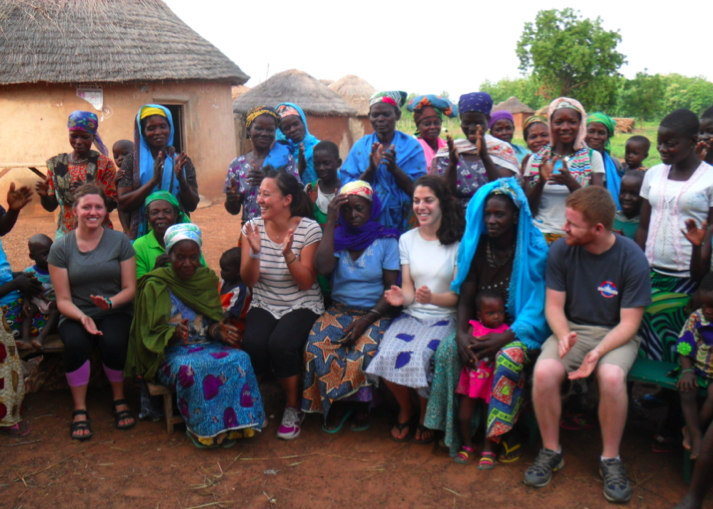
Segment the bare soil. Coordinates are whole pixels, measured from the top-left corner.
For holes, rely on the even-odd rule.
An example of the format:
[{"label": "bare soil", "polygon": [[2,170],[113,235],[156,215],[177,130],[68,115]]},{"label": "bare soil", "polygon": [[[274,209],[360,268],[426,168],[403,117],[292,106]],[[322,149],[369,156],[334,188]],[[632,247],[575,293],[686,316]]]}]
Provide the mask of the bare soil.
[{"label": "bare soil", "polygon": [[[23,415],[34,432],[25,439],[0,438],[0,508],[272,508],[469,508],[609,508],[602,494],[602,484],[597,471],[601,444],[599,429],[561,432],[566,466],[545,489],[535,490],[522,484],[523,473],[538,451],[525,445],[521,461],[480,472],[475,464],[457,465],[439,445],[396,444],[389,439],[389,430],[395,416],[395,407],[385,403],[375,410],[370,430],[358,434],[345,429],[337,435],[323,434],[319,416],[307,416],[301,436],[288,443],[275,438],[284,402],[275,381],[261,384],[270,425],[254,438],[241,441],[233,449],[199,450],[190,444],[181,427],[168,436],[163,423],[141,422],[131,431],[115,430],[108,387],[89,389],[88,404],[95,436],[84,444],[69,438],[69,426],[72,407],[70,391],[45,391],[27,396]],[[660,412],[646,421],[629,420],[621,449],[635,491],[629,508],[673,508],[687,490],[682,478],[682,451],[667,454],[653,454],[649,447]],[[220,253],[236,244],[239,233],[239,218],[230,217],[219,204],[196,212],[194,219],[203,228],[207,263],[215,269]],[[16,271],[28,265],[26,238],[37,232],[52,234],[55,222],[51,216],[21,218],[15,229],[2,240],[5,249]],[[127,393],[133,410],[138,410],[138,393],[133,388]]]}]

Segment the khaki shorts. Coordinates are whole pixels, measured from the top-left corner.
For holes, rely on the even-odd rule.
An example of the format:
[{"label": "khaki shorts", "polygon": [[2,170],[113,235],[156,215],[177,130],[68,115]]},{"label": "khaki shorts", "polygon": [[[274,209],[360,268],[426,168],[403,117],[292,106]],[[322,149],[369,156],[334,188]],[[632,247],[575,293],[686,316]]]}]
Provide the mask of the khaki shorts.
[{"label": "khaki shorts", "polygon": [[[564,358],[560,359],[559,354],[559,339],[553,335],[549,337],[543,345],[538,360],[547,359],[560,360],[567,373],[574,371],[580,367],[587,353],[598,346],[611,329],[606,327],[579,325],[569,322],[570,331],[577,333],[577,341]],[[621,367],[626,376],[636,359],[641,339],[635,335],[628,343],[609,352],[599,359],[598,364],[611,364]]]}]

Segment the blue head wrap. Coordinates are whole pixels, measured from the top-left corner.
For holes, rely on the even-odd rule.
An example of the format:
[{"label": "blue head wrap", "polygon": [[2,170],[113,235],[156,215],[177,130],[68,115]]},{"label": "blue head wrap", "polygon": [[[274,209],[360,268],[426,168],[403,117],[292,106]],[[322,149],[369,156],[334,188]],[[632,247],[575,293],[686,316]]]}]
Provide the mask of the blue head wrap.
[{"label": "blue head wrap", "polygon": [[[136,148],[137,146],[140,181],[142,185],[146,183],[153,177],[154,169],[154,158],[141,129],[141,119],[155,114],[165,117],[169,125],[170,131],[167,142],[167,146],[172,146],[174,139],[174,126],[171,113],[168,109],[163,106],[154,104],[149,104],[141,107],[136,118],[137,125]],[[159,186],[155,187],[152,192],[163,190],[167,191],[176,196],[178,195],[180,188],[178,181],[173,170],[174,162],[174,158],[165,152],[164,168],[162,177],[162,181]],[[149,115],[145,114],[144,110],[149,110]],[[162,116],[159,112],[163,112]]]},{"label": "blue head wrap", "polygon": [[166,231],[164,235],[164,240],[166,248],[166,252],[170,253],[171,249],[179,242],[183,240],[190,240],[196,243],[200,249],[202,246],[202,233],[200,227],[192,223],[182,223],[170,226]]},{"label": "blue head wrap", "polygon": [[[316,137],[309,132],[306,117],[302,109],[294,103],[284,102],[277,105],[276,110],[281,120],[285,117],[294,114],[293,109],[299,116],[304,126],[305,135],[302,141],[298,143],[294,143],[285,136],[281,129],[278,129],[276,136],[276,141],[287,145],[291,152],[294,159],[298,161],[300,144],[304,144],[304,152],[307,166],[301,180],[306,183],[310,183],[318,179],[314,169],[313,154],[314,146],[320,142]],[[265,164],[269,164],[266,160]]]},{"label": "blue head wrap", "polygon": [[542,234],[532,223],[532,216],[525,194],[515,177],[499,179],[480,187],[469,203],[466,213],[466,229],[458,251],[458,273],[451,286],[452,291],[458,293],[469,272],[471,263],[475,255],[481,236],[485,233],[484,210],[487,199],[494,194],[508,194],[519,209],[516,239],[516,246],[510,283],[507,307],[508,313],[514,320],[511,328],[519,340],[531,349],[538,349],[551,333],[546,321],[544,310],[545,300],[545,276],[548,248]]},{"label": "blue head wrap", "polygon": [[467,112],[479,112],[489,116],[493,106],[493,101],[490,95],[485,92],[475,92],[462,95],[459,100],[458,107],[460,114]]},{"label": "blue head wrap", "polygon": [[101,154],[108,156],[108,150],[98,133],[98,123],[99,123],[97,115],[91,112],[76,110],[69,115],[68,122],[68,127],[69,131],[82,131],[92,135],[95,137],[94,143]]}]

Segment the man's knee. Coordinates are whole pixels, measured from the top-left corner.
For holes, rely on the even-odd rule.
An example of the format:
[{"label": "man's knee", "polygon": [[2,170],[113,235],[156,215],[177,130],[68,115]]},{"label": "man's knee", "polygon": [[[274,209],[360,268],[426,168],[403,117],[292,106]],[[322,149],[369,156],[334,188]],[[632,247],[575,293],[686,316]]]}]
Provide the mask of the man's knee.
[{"label": "man's knee", "polygon": [[[554,359],[542,359],[536,363],[534,371],[534,380],[533,382],[535,391],[547,391],[559,388],[565,379],[566,373],[564,366],[558,361]],[[557,395],[559,398],[559,391]]]},{"label": "man's knee", "polygon": [[626,392],[626,375],[623,369],[619,366],[612,364],[600,364],[597,368],[597,372],[596,374],[599,391],[602,396],[610,395],[618,397],[622,392]]}]

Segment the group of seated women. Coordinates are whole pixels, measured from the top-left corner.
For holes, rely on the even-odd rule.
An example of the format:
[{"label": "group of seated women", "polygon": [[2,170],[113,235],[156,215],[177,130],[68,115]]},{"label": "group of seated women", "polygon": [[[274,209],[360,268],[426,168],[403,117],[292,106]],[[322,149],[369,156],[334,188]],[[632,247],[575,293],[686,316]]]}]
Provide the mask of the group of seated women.
[{"label": "group of seated women", "polygon": [[[614,135],[610,117],[599,113],[588,117],[580,102],[566,97],[551,102],[546,117],[533,117],[524,124],[524,136],[531,153],[511,143],[515,124],[510,114],[492,111],[492,98],[483,92],[464,94],[456,105],[438,95],[417,96],[406,107],[414,113],[417,138],[395,130],[407,97],[403,91],[374,93],[368,114],[375,132],[357,141],[342,164],[336,146],[310,135],[303,110],[291,103],[253,108],[246,117],[246,131],[253,148],[230,163],[224,190],[226,211],[241,215],[240,256],[232,256],[231,270],[246,310],[238,324],[224,315],[219,279],[202,258],[202,232],[188,217],[198,204],[196,171],[189,157],[172,149],[174,131],[170,110],[154,104],[141,107],[135,123],[135,149],[124,154],[117,174],[98,135],[96,115],[76,111],[69,121],[71,152],[50,159],[48,177],[35,188],[47,210],[60,209],[56,238],[47,259],[56,294],[67,379],[75,403],[70,436],[84,441],[93,435],[86,403],[92,349],[96,343],[112,390],[117,429],[129,429],[137,423],[124,398],[124,375],[173,387],[190,438],[197,447],[227,447],[267,425],[257,381],[273,373],[284,391],[285,407],[277,436],[287,440],[297,438],[306,413],[322,413],[324,432],[337,433],[348,423],[353,432],[369,429],[371,412],[388,388],[399,408],[390,438],[428,445],[440,429],[453,455],[460,450],[473,410],[458,403],[465,367],[490,358],[492,381],[483,423],[487,439],[480,467],[490,468],[498,446],[501,462],[515,461],[521,453],[513,429],[524,402],[526,369],[549,334],[544,314],[544,274],[548,245],[564,235],[565,203],[570,193],[589,185],[605,186],[618,203],[622,169],[607,152],[608,138]],[[647,171],[641,190],[641,220],[635,237],[650,261],[655,295],[668,300],[692,294],[697,282],[710,268],[710,233],[704,223],[713,218],[713,182],[704,150],[697,146],[698,118],[680,109],[664,119],[659,132],[662,166]],[[643,348],[652,358],[669,359],[667,331],[682,326],[683,299],[679,298],[662,316],[647,309]],[[501,300],[499,326],[474,339],[472,325],[484,322],[482,303]],[[0,233],[8,232],[32,191],[15,189],[9,211],[0,218]],[[439,139],[443,116],[460,118],[464,139]],[[11,421],[1,414],[0,430],[21,432],[18,409]],[[108,212],[118,206],[126,235],[112,230]],[[32,293],[28,281],[7,282],[2,288]],[[13,369],[13,355],[0,358],[0,369]],[[15,387],[13,402],[16,408],[20,388]],[[678,220],[688,220],[683,233]]]}]

